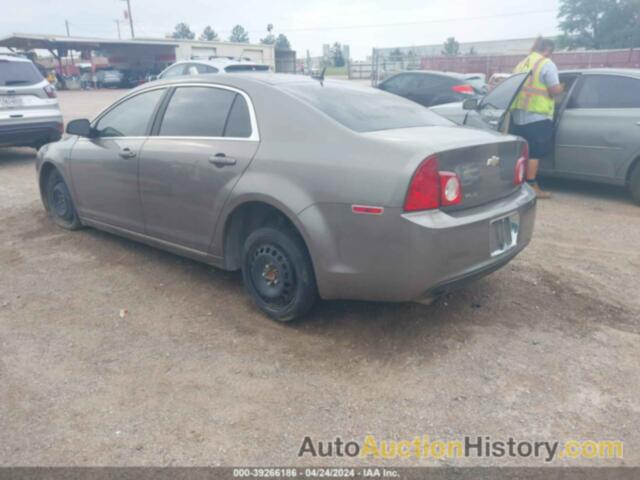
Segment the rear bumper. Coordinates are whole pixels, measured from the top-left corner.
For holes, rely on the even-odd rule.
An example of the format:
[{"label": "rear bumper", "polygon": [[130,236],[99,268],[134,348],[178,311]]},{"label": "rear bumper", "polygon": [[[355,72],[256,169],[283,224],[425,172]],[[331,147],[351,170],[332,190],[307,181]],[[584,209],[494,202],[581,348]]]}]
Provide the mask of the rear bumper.
[{"label": "rear bumper", "polygon": [[[504,266],[528,245],[533,233],[535,218],[535,194],[527,185],[508,197],[479,207],[457,212],[447,213],[438,210],[425,212],[405,213],[399,208],[389,208],[380,216],[352,214],[349,205],[329,204],[315,205],[302,212],[299,217],[307,230],[306,238],[312,255],[320,296],[326,299],[348,299],[394,301],[409,301],[422,299],[438,295]],[[514,247],[498,255],[491,256],[491,221],[518,212],[520,222],[517,242]]]},{"label": "rear bumper", "polygon": [[32,146],[56,141],[61,138],[61,130],[62,118],[58,121],[48,121],[38,122],[20,123],[8,125],[0,125],[0,146]]}]

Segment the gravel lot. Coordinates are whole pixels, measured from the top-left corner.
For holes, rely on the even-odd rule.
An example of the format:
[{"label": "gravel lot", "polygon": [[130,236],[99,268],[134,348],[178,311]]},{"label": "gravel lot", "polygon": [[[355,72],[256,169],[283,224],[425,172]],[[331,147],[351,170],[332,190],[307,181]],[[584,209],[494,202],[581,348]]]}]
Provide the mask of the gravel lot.
[{"label": "gravel lot", "polygon": [[[546,182],[555,197],[539,203],[537,228],[532,245],[506,268],[432,305],[322,302],[307,321],[286,327],[264,319],[244,295],[239,274],[224,272],[91,229],[68,233],[49,222],[39,199],[34,171],[35,151],[28,149],[1,149],[0,158],[0,465],[248,465],[355,464],[357,460],[298,459],[297,451],[305,434],[318,440],[363,438],[369,432],[381,438],[411,438],[425,434],[435,439],[453,439],[465,434],[520,439],[619,439],[625,442],[624,461],[564,460],[560,464],[640,465],[640,287],[640,211],[620,189],[569,182]],[[61,92],[60,100],[66,120],[96,113],[123,91]],[[389,464],[540,464],[540,460],[510,459],[439,461],[411,459]]]}]

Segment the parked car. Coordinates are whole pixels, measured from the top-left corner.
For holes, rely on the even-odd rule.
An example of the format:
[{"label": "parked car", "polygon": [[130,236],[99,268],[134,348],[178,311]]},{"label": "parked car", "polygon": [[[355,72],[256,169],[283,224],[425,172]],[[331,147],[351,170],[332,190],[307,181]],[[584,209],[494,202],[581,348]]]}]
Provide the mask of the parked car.
[{"label": "parked car", "polygon": [[[540,168],[541,175],[580,179],[628,187],[635,201],[640,204],[640,70],[630,69],[593,69],[589,70],[573,70],[560,72],[560,80],[565,86],[565,93],[557,102],[553,154],[541,159]],[[462,125],[509,132],[510,120],[508,113],[515,98],[528,75],[523,73],[511,76],[485,97],[460,103],[435,107],[431,110]]]},{"label": "parked car", "polygon": [[143,85],[103,111],[92,121],[80,119],[68,123],[66,139],[40,150],[37,168],[43,204],[56,224],[67,229],[91,226],[162,248],[228,270],[241,270],[245,287],[260,309],[275,320],[288,321],[307,313],[316,298],[403,301],[431,299],[456,286],[502,267],[529,243],[534,226],[535,194],[523,182],[527,143],[517,137],[460,127],[412,102],[373,88],[332,80],[321,82],[299,76],[272,74],[245,74],[171,79]]},{"label": "parked car", "polygon": [[[399,73],[388,78],[377,85],[380,89],[406,98],[428,107],[441,104],[460,101],[483,93],[482,86],[477,83],[478,78],[467,79],[468,75],[447,72],[425,71],[412,71]],[[472,82],[481,88],[474,88]]]},{"label": "parked car", "polygon": [[124,73],[119,70],[115,69],[106,69],[97,71],[96,76],[96,83],[97,88],[121,88],[125,79]]},{"label": "parked car", "polygon": [[56,90],[42,75],[36,67],[30,60],[17,56],[0,54],[0,147],[13,146],[30,146],[36,149],[46,143],[59,140],[63,132],[63,121],[56,96]]},{"label": "parked car", "polygon": [[190,60],[177,62],[167,68],[157,76],[157,79],[167,79],[173,77],[189,75],[224,73],[255,72],[271,72],[270,66],[242,60],[237,60],[225,58],[214,58],[209,60]]}]

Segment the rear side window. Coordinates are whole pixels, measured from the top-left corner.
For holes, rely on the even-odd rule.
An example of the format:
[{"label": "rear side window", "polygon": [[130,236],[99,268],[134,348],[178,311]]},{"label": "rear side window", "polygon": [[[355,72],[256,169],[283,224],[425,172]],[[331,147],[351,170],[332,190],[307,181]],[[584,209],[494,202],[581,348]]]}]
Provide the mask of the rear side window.
[{"label": "rear side window", "polygon": [[237,93],[228,117],[226,127],[224,132],[224,136],[227,137],[246,138],[251,136],[251,125],[250,116],[247,104],[243,96],[238,94]]},{"label": "rear side window", "polygon": [[640,79],[636,79],[627,77],[610,75],[589,75],[584,77],[576,96],[570,101],[569,108],[640,108]]},{"label": "rear side window", "polygon": [[269,66],[263,65],[243,65],[232,65],[225,68],[226,73],[251,71],[260,72],[269,72]]},{"label": "rear side window", "polygon": [[172,67],[165,71],[161,76],[162,79],[183,75],[183,74],[185,70],[185,64],[179,64],[181,65],[176,65]]},{"label": "rear side window", "polygon": [[42,81],[43,77],[35,66],[31,62],[19,61],[0,60],[0,86],[22,86],[33,85]]},{"label": "rear side window", "polygon": [[325,82],[324,86],[317,82],[283,84],[282,90],[288,92],[352,130],[359,132],[438,125],[454,125],[451,122],[418,104],[400,97],[377,89],[352,86],[346,83],[335,83]]},{"label": "rear side window", "polygon": [[228,115],[237,93],[225,89],[204,87],[179,87],[174,92],[165,111],[159,131],[159,136],[223,137],[225,126]]},{"label": "rear side window", "polygon": [[102,117],[100,119],[95,127],[98,137],[121,137],[146,136],[152,117],[160,99],[164,95],[165,89],[159,89],[139,94],[131,98],[124,101],[113,108]]},{"label": "rear side window", "polygon": [[418,88],[428,90],[436,89],[448,86],[456,85],[462,83],[460,80],[439,75],[425,74],[420,74],[418,82]]}]

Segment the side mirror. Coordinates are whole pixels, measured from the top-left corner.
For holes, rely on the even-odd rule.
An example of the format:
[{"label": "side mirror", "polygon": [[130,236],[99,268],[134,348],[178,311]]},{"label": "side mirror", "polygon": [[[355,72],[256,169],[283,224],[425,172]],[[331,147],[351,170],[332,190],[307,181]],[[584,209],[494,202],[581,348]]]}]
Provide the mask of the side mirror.
[{"label": "side mirror", "polygon": [[77,119],[69,122],[66,128],[66,133],[73,135],[77,135],[83,137],[91,137],[91,127],[90,123],[88,119]]},{"label": "side mirror", "polygon": [[479,103],[480,103],[478,98],[469,98],[464,100],[462,106],[463,110],[475,110],[479,107]]}]

